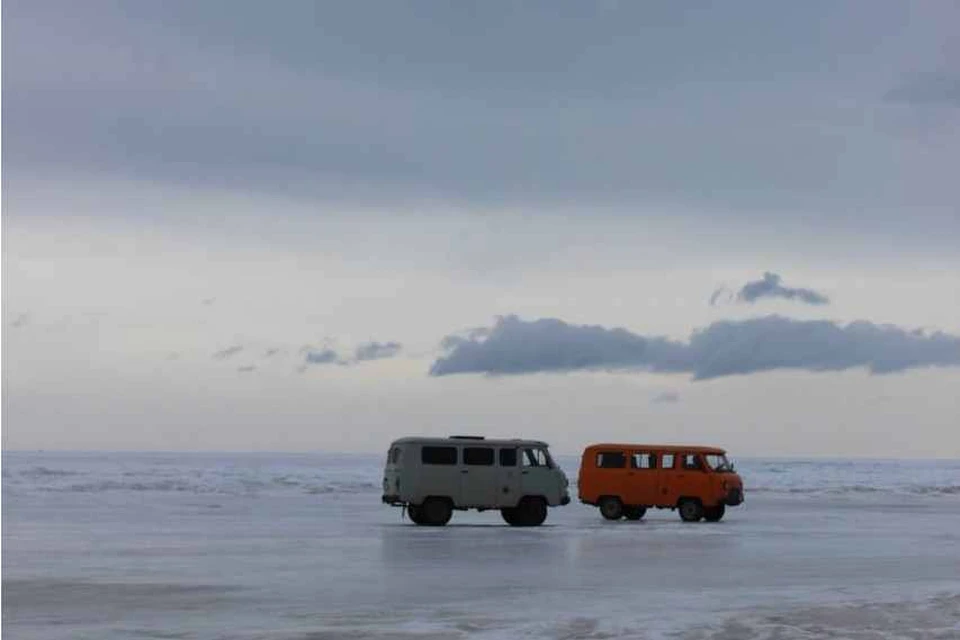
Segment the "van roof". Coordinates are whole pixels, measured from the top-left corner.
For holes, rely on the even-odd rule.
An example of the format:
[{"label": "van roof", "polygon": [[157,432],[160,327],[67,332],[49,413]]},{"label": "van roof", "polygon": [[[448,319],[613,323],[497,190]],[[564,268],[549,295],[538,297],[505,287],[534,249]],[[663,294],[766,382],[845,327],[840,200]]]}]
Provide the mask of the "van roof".
[{"label": "van roof", "polygon": [[480,446],[484,445],[499,446],[523,446],[521,445],[548,447],[546,442],[537,440],[521,439],[490,439],[478,436],[472,437],[467,436],[441,437],[427,437],[409,436],[399,438],[393,441],[391,445],[400,444],[438,444],[455,445],[460,444],[468,446]]},{"label": "van roof", "polygon": [[599,449],[640,449],[671,452],[685,452],[709,454],[725,454],[726,450],[722,448],[712,446],[692,445],[628,443],[597,443],[588,445],[585,449],[584,453]]}]

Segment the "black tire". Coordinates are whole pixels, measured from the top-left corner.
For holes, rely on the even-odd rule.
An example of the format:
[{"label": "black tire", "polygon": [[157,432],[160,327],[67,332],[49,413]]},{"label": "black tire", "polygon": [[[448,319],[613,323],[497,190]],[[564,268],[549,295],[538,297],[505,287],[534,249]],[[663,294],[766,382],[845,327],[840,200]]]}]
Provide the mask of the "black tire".
[{"label": "black tire", "polygon": [[512,526],[518,526],[517,509],[514,507],[505,507],[500,509],[501,515],[504,521],[508,524]]},{"label": "black tire", "polygon": [[641,519],[645,514],[646,508],[642,506],[630,506],[624,508],[624,517],[628,520],[636,521]]},{"label": "black tire", "polygon": [[725,513],[725,505],[720,504],[716,506],[707,508],[704,509],[704,519],[709,522],[717,522],[721,520]]},{"label": "black tire", "polygon": [[698,522],[704,515],[704,510],[702,505],[699,500],[693,499],[682,499],[678,505],[678,509],[681,519],[685,522]]},{"label": "black tire", "polygon": [[420,508],[422,519],[422,524],[430,526],[443,526],[447,524],[452,516],[452,506],[448,499],[438,498],[428,498]]},{"label": "black tire", "polygon": [[624,514],[624,508],[620,498],[608,496],[601,499],[598,505],[601,515],[608,520],[619,520]]},{"label": "black tire", "polygon": [[539,497],[524,497],[520,502],[516,508],[516,517],[515,526],[540,526],[545,520],[547,516],[547,505],[544,499]]},{"label": "black tire", "polygon": [[419,525],[423,525],[424,523],[422,511],[421,507],[414,505],[407,505],[407,514],[413,523]]}]

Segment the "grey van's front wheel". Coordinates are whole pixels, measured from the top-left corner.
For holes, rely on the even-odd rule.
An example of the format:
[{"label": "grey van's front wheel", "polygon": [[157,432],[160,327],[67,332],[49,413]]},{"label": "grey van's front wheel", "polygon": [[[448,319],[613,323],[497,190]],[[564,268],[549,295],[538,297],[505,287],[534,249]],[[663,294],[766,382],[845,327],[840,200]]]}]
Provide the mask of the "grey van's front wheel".
[{"label": "grey van's front wheel", "polygon": [[420,508],[422,522],[417,524],[423,524],[433,526],[442,526],[447,524],[452,516],[452,506],[448,500],[440,498],[428,498]]},{"label": "grey van's front wheel", "polygon": [[524,497],[515,509],[514,521],[509,523],[516,526],[539,526],[544,522],[547,516],[547,507],[546,503],[542,498],[536,497]]},{"label": "grey van's front wheel", "polygon": [[418,525],[424,524],[422,512],[421,507],[413,505],[407,505],[407,514],[412,522]]}]

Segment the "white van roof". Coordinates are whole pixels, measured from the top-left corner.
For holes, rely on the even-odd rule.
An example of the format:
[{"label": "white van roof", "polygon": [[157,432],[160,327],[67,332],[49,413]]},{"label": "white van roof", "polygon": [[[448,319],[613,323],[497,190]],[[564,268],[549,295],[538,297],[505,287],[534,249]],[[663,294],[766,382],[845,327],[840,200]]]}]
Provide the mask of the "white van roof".
[{"label": "white van roof", "polygon": [[391,446],[399,444],[410,444],[455,445],[459,444],[466,445],[511,446],[531,446],[548,447],[549,445],[544,441],[524,439],[488,439],[482,436],[460,436],[438,437],[427,437],[409,436],[396,439],[392,442]]}]

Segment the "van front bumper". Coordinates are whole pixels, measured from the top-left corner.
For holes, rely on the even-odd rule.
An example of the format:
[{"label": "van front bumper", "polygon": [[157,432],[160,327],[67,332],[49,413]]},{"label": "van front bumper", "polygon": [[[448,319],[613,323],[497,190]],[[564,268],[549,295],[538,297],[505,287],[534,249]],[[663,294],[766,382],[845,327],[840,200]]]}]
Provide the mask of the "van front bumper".
[{"label": "van front bumper", "polygon": [[744,500],[744,497],[742,488],[731,488],[727,493],[725,500],[726,505],[731,506],[736,506],[742,504]]},{"label": "van front bumper", "polygon": [[388,494],[383,494],[382,497],[382,501],[384,504],[395,505],[403,504],[402,503],[400,496],[396,495]]}]

